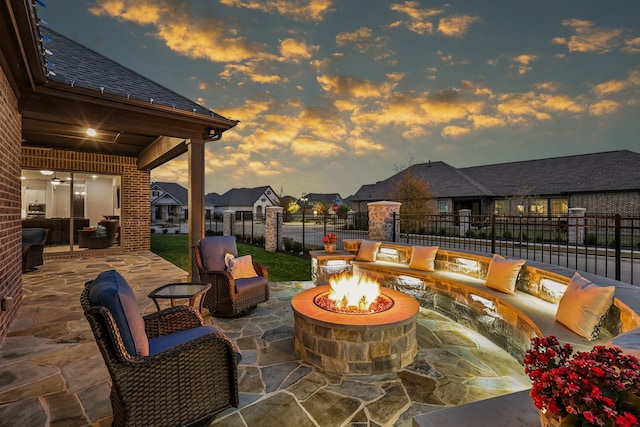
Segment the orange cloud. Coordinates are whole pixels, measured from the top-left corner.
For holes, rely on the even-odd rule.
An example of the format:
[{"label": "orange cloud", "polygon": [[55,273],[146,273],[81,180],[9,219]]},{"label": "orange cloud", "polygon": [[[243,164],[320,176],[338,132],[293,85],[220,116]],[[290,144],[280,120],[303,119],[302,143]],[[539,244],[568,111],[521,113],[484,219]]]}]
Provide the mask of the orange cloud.
[{"label": "orange cloud", "polygon": [[337,76],[321,75],[317,77],[317,81],[326,92],[342,97],[369,98],[379,97],[389,92],[391,88],[390,84],[384,83],[377,85],[367,80],[349,76]]},{"label": "orange cloud", "polygon": [[452,37],[461,37],[467,33],[470,25],[481,20],[479,17],[470,16],[466,15],[458,16],[444,18],[440,19],[438,27],[438,31],[447,36]]},{"label": "orange cloud", "polygon": [[570,52],[596,52],[603,53],[608,52],[620,46],[622,42],[621,36],[622,34],[622,29],[605,29],[596,27],[594,23],[590,21],[577,19],[569,19],[562,22],[563,25],[570,28],[576,32],[568,39],[561,37],[554,38],[553,42],[558,44],[565,45]]},{"label": "orange cloud", "polygon": [[253,9],[268,13],[277,13],[284,16],[290,16],[294,19],[300,21],[319,21],[323,20],[324,16],[334,10],[332,0],[220,0],[220,3],[230,7]]}]

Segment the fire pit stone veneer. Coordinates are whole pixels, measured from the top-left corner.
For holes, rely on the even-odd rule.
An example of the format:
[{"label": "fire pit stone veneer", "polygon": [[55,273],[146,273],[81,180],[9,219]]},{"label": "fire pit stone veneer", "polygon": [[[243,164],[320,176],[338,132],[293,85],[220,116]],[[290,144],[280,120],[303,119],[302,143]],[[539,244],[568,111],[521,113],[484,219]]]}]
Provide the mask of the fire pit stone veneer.
[{"label": "fire pit stone veneer", "polygon": [[416,319],[419,309],[419,304],[416,299],[402,292],[386,288],[381,289],[382,293],[394,301],[393,307],[383,312],[362,314],[345,314],[328,311],[318,306],[314,301],[316,296],[329,290],[330,286],[319,286],[302,292],[293,297],[291,304],[294,312],[294,341],[295,351],[307,362],[328,372],[349,375],[370,375],[395,372],[412,363],[417,352],[416,329]]}]

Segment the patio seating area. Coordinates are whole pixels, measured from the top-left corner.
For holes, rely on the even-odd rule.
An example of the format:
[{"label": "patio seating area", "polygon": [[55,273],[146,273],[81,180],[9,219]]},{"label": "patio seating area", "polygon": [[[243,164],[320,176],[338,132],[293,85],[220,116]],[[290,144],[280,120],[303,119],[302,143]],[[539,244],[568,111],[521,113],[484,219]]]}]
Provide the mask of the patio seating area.
[{"label": "patio seating area", "polygon": [[[297,292],[314,286],[311,282],[271,282],[270,298],[249,315],[237,318],[214,318],[204,309],[205,323],[213,323],[235,342],[244,355],[238,368],[240,405],[219,414],[207,425],[224,426],[281,426],[285,425],[314,426],[411,426],[415,415],[526,389],[530,384],[523,368],[513,358],[481,336],[433,312],[422,310],[418,317],[417,336],[419,351],[413,363],[397,373],[372,376],[345,376],[324,373],[300,360],[293,350],[293,319],[290,300]],[[146,296],[154,289],[167,283],[186,281],[188,274],[152,253],[109,255],[99,258],[50,258],[36,271],[23,274],[24,304],[0,349],[0,424],[12,426],[111,426],[110,382],[108,373],[80,304],[80,295],[86,281],[92,280],[103,271],[115,268],[125,277],[133,289],[143,315],[157,311],[154,302]],[[171,304],[167,299],[160,304]]]}]

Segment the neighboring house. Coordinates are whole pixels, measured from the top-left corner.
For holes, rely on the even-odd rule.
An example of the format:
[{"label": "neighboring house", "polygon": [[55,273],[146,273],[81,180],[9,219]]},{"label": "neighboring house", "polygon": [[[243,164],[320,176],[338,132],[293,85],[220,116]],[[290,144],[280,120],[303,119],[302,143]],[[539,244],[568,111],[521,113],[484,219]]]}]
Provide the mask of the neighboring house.
[{"label": "neighboring house", "polygon": [[216,216],[221,216],[224,211],[228,210],[232,210],[236,212],[236,218],[239,219],[263,218],[265,214],[265,208],[269,206],[275,206],[279,205],[279,197],[270,186],[264,186],[252,188],[233,188],[216,198],[207,196],[207,202],[213,202]]},{"label": "neighboring house", "polygon": [[339,193],[307,193],[297,200],[297,205],[301,208],[305,206],[313,211],[314,215],[318,212],[317,205],[320,204],[330,207],[335,204],[342,204],[342,199]]},{"label": "neighboring house", "polygon": [[473,215],[480,215],[518,213],[550,216],[567,214],[569,208],[585,208],[587,213],[598,214],[619,214],[623,216],[637,216],[640,211],[640,174],[637,169],[640,164],[640,154],[627,150],[605,152],[462,168],[458,169],[443,162],[431,162],[415,165],[383,181],[362,186],[349,200],[355,212],[366,212],[369,201],[393,200],[393,190],[396,181],[402,173],[408,172],[430,184],[435,211],[442,213],[453,213],[463,209],[470,209]]},{"label": "neighboring house", "polygon": [[153,182],[151,185],[151,219],[152,223],[157,222],[171,222],[176,223],[188,220],[188,190],[179,184],[170,182]]},{"label": "neighboring house", "polygon": [[[93,253],[97,256],[115,252],[145,252],[150,250],[150,170],[188,152],[188,176],[204,177],[205,143],[220,139],[223,132],[235,126],[237,121],[227,119],[42,25],[37,16],[38,2],[27,0],[6,0],[0,8],[0,143],[3,151],[0,179],[0,194],[2,242],[0,251],[0,298],[15,302],[0,310],[0,342],[22,306],[21,223],[29,216],[62,217],[63,229],[74,229],[77,215],[94,222],[104,215],[118,217],[121,230],[119,247],[76,251],[71,241],[61,254],[66,257]],[[193,245],[204,236],[204,180],[194,179],[189,185],[189,240]]]}]

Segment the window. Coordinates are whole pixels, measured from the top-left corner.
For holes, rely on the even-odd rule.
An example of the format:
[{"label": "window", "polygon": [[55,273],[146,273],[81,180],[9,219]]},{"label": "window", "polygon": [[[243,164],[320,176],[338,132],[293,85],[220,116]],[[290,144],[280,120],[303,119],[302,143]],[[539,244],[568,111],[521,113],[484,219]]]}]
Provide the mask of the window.
[{"label": "window", "polygon": [[446,201],[439,201],[438,203],[439,213],[447,213],[448,211],[448,202]]}]

